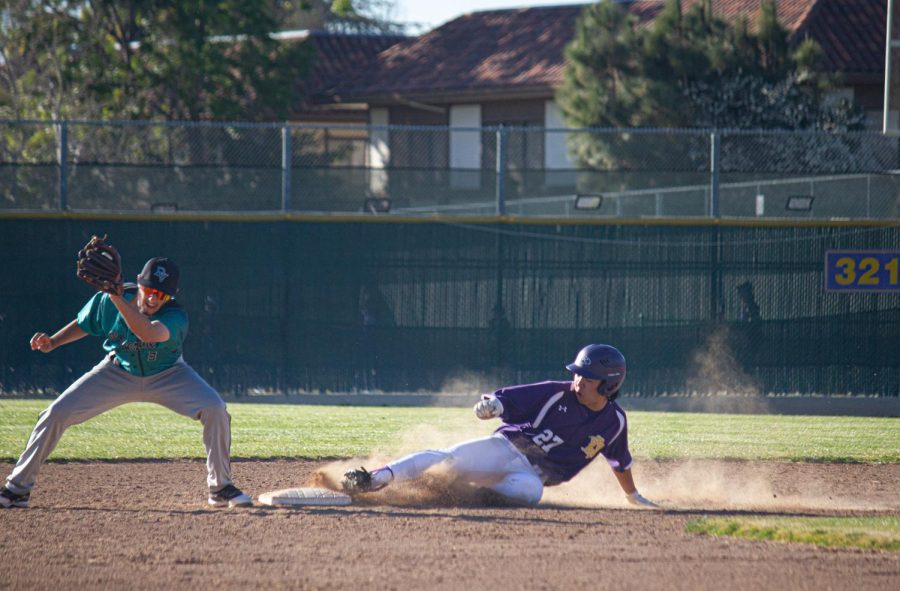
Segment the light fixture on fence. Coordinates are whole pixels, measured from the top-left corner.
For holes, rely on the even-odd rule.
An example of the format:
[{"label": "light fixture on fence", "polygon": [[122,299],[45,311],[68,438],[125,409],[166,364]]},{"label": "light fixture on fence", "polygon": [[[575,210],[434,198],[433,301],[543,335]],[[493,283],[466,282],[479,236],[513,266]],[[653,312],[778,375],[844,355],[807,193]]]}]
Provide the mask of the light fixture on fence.
[{"label": "light fixture on fence", "polygon": [[363,212],[368,213],[388,213],[391,208],[391,200],[388,198],[381,197],[383,198],[366,198],[363,207]]},{"label": "light fixture on fence", "polygon": [[589,193],[587,194],[577,194],[575,200],[575,204],[574,206],[576,210],[597,210],[602,206],[603,200],[603,195],[599,193]]},{"label": "light fixture on fence", "polygon": [[151,205],[151,211],[155,213],[174,213],[178,211],[178,204],[175,202],[156,202]]},{"label": "light fixture on fence", "polygon": [[806,195],[796,195],[794,196],[789,196],[786,204],[785,209],[789,211],[811,211],[814,198],[814,196]]}]

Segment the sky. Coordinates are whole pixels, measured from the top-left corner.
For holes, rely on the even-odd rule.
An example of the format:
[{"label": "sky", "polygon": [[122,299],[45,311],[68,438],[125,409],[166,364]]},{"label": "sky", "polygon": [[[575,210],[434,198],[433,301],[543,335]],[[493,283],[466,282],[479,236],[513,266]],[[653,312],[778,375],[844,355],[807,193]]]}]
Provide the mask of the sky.
[{"label": "sky", "polygon": [[446,22],[469,12],[497,9],[584,3],[585,0],[457,0],[437,1],[433,0],[395,0],[394,20],[405,23],[419,23],[423,27],[416,29],[410,28],[411,32],[430,30]]}]

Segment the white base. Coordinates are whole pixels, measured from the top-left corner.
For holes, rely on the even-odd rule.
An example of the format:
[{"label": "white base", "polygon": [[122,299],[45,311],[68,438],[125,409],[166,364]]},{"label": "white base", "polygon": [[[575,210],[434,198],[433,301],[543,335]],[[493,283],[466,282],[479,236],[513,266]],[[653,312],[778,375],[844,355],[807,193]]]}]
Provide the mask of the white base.
[{"label": "white base", "polygon": [[263,504],[274,506],[343,506],[351,504],[351,497],[346,494],[328,489],[311,487],[285,489],[264,493],[258,496],[258,501]]}]

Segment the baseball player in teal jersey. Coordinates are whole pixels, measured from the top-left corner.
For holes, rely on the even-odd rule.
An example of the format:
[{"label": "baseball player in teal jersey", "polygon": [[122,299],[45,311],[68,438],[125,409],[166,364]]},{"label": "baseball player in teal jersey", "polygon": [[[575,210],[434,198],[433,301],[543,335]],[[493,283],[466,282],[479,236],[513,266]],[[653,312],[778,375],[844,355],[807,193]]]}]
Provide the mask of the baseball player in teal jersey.
[{"label": "baseball player in teal jersey", "polygon": [[42,412],[22,454],[0,493],[0,507],[27,507],[40,468],[69,426],[84,422],[108,410],[129,402],[150,402],[162,405],[182,415],[201,421],[207,459],[209,504],[216,507],[252,505],[251,498],[232,484],[230,462],[230,416],[222,399],[182,358],[182,347],[189,328],[187,314],[175,299],[179,275],[178,267],[168,258],[151,258],[137,278],[137,285],[127,283],[123,296],[98,291],[86,304],[75,319],[51,336],[39,331],[31,338],[31,349],[45,353],[89,335],[105,337],[103,347],[107,353],[101,362],[71,385],[46,409]]}]

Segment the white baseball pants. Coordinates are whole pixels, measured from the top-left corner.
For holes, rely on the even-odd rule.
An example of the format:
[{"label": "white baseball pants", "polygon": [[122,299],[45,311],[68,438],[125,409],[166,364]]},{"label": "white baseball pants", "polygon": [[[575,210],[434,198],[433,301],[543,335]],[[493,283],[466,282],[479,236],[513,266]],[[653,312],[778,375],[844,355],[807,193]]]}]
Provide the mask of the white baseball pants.
[{"label": "white baseball pants", "polygon": [[119,368],[107,357],[101,362],[71,385],[46,409],[42,411],[25,448],[12,472],[7,479],[7,486],[14,492],[21,494],[29,491],[34,487],[40,467],[56,446],[66,429],[70,426],[84,422],[110,409],[131,402],[147,402],[159,404],[179,414],[201,421],[203,428],[203,441],[206,451],[209,489],[214,492],[231,483],[230,454],[230,416],[222,399],[182,358],[169,369],[148,377],[134,376]]},{"label": "white baseball pants", "polygon": [[532,505],[539,503],[543,490],[542,480],[523,454],[500,434],[464,442],[443,450],[430,450],[414,453],[389,463],[387,467],[393,472],[394,481],[401,482],[416,479],[432,467],[439,466],[447,470],[458,479],[474,485],[488,488],[517,502]]}]

